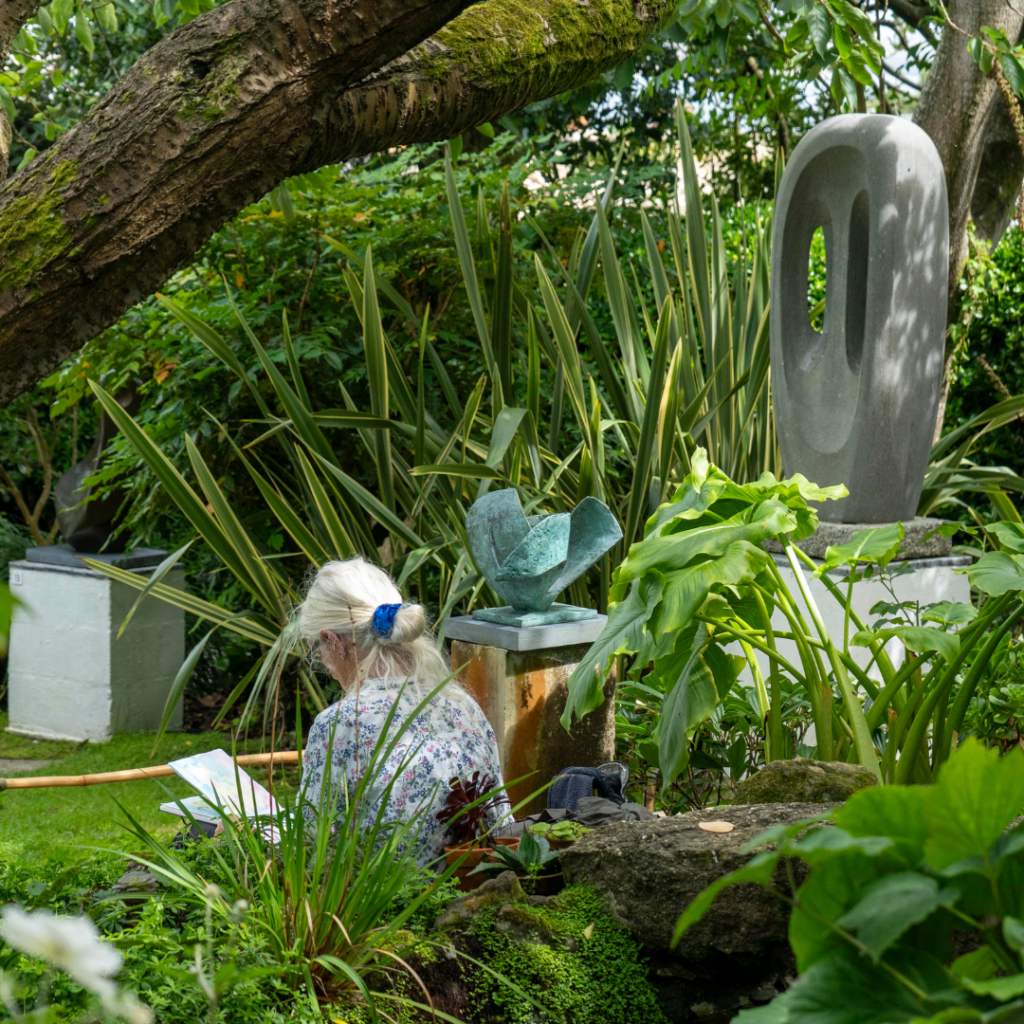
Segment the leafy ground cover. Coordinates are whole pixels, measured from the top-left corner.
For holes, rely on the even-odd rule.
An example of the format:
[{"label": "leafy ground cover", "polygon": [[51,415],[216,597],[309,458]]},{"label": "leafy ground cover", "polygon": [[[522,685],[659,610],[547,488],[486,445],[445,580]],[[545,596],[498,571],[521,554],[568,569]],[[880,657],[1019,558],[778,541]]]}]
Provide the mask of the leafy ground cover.
[{"label": "leafy ground cover", "polygon": [[[159,804],[168,799],[168,791],[179,797],[194,795],[194,790],[180,779],[173,777],[155,781],[136,781],[98,786],[16,790],[0,793],[0,862],[33,863],[49,860],[68,862],[83,858],[84,847],[128,849],[129,837],[119,823],[124,821],[118,802],[154,835],[169,839],[180,825],[177,819],[159,810]],[[154,757],[152,735],[118,735],[106,744],[38,743],[5,732],[8,715],[0,713],[0,758],[59,758],[58,762],[21,775],[77,775],[120,770],[162,763],[231,744],[224,733],[167,734]],[[280,768],[275,770],[275,780],[289,779],[294,787],[299,771],[282,772]],[[253,768],[249,774],[266,786],[266,769]],[[258,743],[252,740],[244,749],[258,751]]]}]

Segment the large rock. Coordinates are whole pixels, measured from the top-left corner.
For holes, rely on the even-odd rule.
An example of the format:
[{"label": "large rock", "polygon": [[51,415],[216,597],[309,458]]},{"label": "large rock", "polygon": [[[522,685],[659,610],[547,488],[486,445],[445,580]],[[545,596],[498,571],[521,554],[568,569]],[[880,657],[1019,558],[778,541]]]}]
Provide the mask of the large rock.
[{"label": "large rock", "polygon": [[862,766],[840,762],[825,762],[799,758],[772,762],[764,768],[738,784],[734,804],[813,803],[844,803],[855,791],[877,784],[876,776]]},{"label": "large rock", "polygon": [[[615,917],[639,939],[651,957],[652,975],[659,988],[661,1006],[670,1020],[707,1024],[724,1024],[741,1008],[768,1002],[791,981],[796,969],[787,939],[789,909],[783,902],[754,883],[726,888],[703,920],[684,935],[675,950],[669,945],[677,920],[688,904],[713,881],[745,864],[752,855],[741,851],[745,844],[771,825],[796,822],[830,809],[831,803],[785,803],[719,807],[648,822],[624,822],[592,831],[562,853],[562,867],[569,882],[587,884],[606,894]],[[699,823],[730,822],[735,828],[725,833],[703,830]],[[784,893],[789,887],[781,865],[773,884]]]}]

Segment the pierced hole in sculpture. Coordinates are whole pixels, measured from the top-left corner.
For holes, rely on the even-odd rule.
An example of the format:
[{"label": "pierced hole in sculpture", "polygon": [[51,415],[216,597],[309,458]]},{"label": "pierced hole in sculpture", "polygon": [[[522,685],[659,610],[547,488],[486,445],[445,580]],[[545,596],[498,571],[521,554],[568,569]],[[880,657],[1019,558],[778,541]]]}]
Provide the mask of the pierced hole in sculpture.
[{"label": "pierced hole in sculpture", "polygon": [[854,199],[851,212],[848,241],[849,248],[847,270],[845,339],[847,360],[851,371],[859,373],[864,343],[869,253],[870,245],[869,233],[870,223],[869,193],[863,189]]},{"label": "pierced hole in sculpture", "polygon": [[808,316],[812,329],[820,334],[824,331],[827,282],[827,250],[825,232],[825,226],[819,226],[812,235],[808,255],[808,277],[807,294]]}]

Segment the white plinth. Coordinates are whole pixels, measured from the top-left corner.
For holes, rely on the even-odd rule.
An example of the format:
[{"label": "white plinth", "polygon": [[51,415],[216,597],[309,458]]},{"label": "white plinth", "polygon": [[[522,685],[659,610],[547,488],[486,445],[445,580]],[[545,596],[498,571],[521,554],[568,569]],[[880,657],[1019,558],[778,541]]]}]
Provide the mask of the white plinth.
[{"label": "white plinth", "polygon": [[[144,732],[157,730],[167,697],[185,655],[184,612],[151,596],[143,600],[119,641],[116,634],[139,592],[91,570],[17,560],[11,564],[11,591],[24,605],[15,611],[12,624],[9,659],[9,731],[41,738],[106,741],[116,732]],[[165,583],[183,590],[184,571],[178,566],[163,578]],[[182,712],[180,703],[171,719],[170,728],[181,728]]]},{"label": "white plinth", "polygon": [[[966,576],[954,574],[954,569],[971,565],[970,557],[947,556],[908,561],[914,573],[896,577],[893,590],[900,601],[918,601],[923,606],[944,601],[970,603],[970,585]],[[809,569],[804,568],[804,576],[831,637],[839,648],[843,646],[844,623],[843,608],[819,579],[814,578]],[[880,616],[870,614],[870,609],[880,601],[891,602],[892,597],[879,581],[870,579],[854,583],[852,608],[868,627]],[[795,598],[812,634],[814,630],[801,596],[793,573],[785,556],[774,555],[784,580]],[[795,642],[781,639],[777,641],[779,652],[793,664],[799,666],[799,656]],[[901,664],[905,653],[902,644],[894,638],[885,647],[894,664]],[[851,647],[851,654],[858,665],[867,665],[871,657],[868,647]],[[846,570],[838,570],[829,576],[845,595],[848,577]],[[772,617],[773,628],[789,632],[789,623],[777,608]],[[741,673],[741,685],[752,686],[753,682],[748,668]],[[763,674],[767,677],[769,665],[767,657],[757,652]],[[738,644],[729,646],[731,653],[743,655]],[[873,665],[867,674],[872,678],[881,678]],[[851,621],[850,636],[857,631]]]}]

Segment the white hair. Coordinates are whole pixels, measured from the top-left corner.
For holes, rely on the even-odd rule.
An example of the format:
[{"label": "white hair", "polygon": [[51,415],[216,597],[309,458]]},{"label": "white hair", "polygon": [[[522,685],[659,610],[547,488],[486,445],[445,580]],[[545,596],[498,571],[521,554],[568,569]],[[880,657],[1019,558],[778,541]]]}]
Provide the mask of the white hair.
[{"label": "white hair", "polygon": [[[349,640],[354,646],[359,682],[369,679],[391,682],[397,689],[403,686],[418,703],[450,674],[449,663],[430,633],[424,608],[419,603],[405,603],[398,588],[386,572],[359,556],[347,560],[326,562],[316,573],[298,610],[299,633],[314,655],[321,641],[321,631],[328,630]],[[390,628],[382,633],[374,628],[375,611],[382,605],[397,605]],[[452,680],[444,690],[445,695],[457,699],[463,696],[462,688]]]}]

